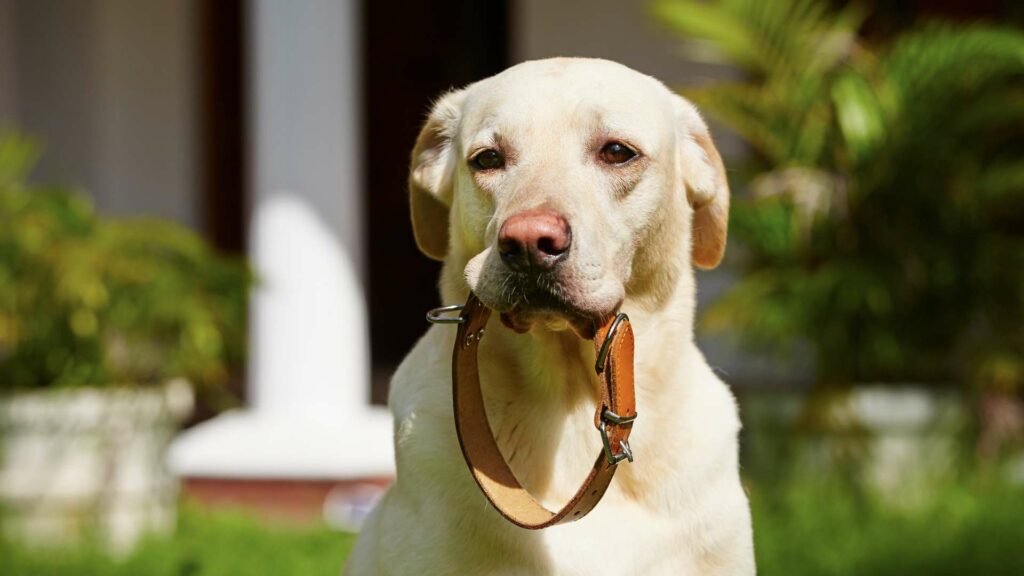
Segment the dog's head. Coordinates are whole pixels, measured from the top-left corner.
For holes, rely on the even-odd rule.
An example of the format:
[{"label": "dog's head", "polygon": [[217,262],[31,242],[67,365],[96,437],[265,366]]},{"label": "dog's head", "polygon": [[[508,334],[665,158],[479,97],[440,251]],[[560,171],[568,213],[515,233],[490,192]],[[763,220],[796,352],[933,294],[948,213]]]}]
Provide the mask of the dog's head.
[{"label": "dog's head", "polygon": [[524,63],[466,88],[446,94],[436,103],[415,144],[409,180],[413,226],[419,248],[429,256],[462,268],[465,281],[483,303],[500,312],[506,325],[522,332],[539,323],[553,330],[570,326],[587,336],[629,296],[670,291],[676,278],[693,263],[706,269],[718,265],[725,247],[729,194],[721,159],[696,109],[656,80],[613,62],[587,59],[554,59]]}]

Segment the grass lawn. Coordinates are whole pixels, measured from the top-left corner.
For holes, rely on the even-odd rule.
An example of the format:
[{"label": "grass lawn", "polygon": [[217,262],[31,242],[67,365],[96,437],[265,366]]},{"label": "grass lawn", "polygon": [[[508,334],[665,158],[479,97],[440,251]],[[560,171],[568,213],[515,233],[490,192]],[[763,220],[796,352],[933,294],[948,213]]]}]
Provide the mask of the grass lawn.
[{"label": "grass lawn", "polygon": [[249,516],[231,512],[205,512],[187,506],[182,509],[176,533],[170,538],[150,538],[125,560],[113,560],[89,547],[48,552],[30,551],[0,542],[0,576],[290,576],[338,576],[355,540],[354,536],[323,527],[302,529],[291,526],[269,526]]},{"label": "grass lawn", "polygon": [[[759,574],[771,576],[922,575],[971,575],[1024,574],[1024,487],[951,486],[941,489],[926,506],[888,506],[842,483],[804,481],[772,490],[752,488],[752,496]],[[338,576],[355,537],[322,528],[303,529],[266,525],[238,513],[204,512],[185,506],[174,537],[148,540],[129,558],[116,562],[88,548],[54,552],[31,552],[0,542],[0,576],[240,576]]]},{"label": "grass lawn", "polygon": [[795,576],[897,575],[964,576],[1024,574],[1024,487],[946,486],[933,493],[926,504],[885,503],[835,482],[814,484],[804,483],[786,487],[772,495],[754,493],[752,499],[759,574]]}]

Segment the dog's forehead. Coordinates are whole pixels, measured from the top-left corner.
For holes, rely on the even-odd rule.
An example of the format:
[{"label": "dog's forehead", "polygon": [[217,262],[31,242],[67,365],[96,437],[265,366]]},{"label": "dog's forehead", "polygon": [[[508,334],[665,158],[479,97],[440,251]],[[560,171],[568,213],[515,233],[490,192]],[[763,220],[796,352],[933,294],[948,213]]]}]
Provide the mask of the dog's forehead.
[{"label": "dog's forehead", "polygon": [[550,128],[562,124],[638,132],[657,130],[671,116],[671,93],[659,81],[617,63],[595,59],[558,58],[523,63],[469,87],[463,109],[463,134],[468,136],[484,129],[500,131],[532,126]]}]

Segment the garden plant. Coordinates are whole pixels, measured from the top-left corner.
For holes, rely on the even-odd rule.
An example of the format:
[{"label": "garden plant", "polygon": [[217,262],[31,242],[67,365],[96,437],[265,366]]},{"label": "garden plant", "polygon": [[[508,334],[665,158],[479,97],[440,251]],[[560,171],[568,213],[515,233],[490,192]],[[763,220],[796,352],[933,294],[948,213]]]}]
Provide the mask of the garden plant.
[{"label": "garden plant", "polygon": [[809,0],[665,0],[654,3],[655,14],[680,35],[698,39],[743,72],[744,79],[685,91],[708,115],[743,138],[751,150],[749,163],[731,175],[737,196],[731,214],[731,238],[736,241],[741,280],[705,315],[704,326],[737,334],[747,344],[785,354],[811,350],[819,386],[839,386],[871,382],[960,383],[1018,392],[1024,384],[1024,34],[1021,29],[987,24],[920,23],[884,41],[870,41],[860,32],[869,12],[857,2],[836,10],[831,3]]}]

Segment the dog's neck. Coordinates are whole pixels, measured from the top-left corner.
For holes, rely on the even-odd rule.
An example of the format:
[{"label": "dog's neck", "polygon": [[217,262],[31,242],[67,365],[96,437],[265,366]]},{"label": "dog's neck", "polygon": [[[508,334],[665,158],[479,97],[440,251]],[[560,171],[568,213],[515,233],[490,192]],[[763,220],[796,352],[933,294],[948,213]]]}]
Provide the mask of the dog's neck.
[{"label": "dog's neck", "polygon": [[[594,370],[594,342],[580,338],[571,330],[551,331],[538,326],[526,334],[516,334],[493,316],[479,351],[482,387],[493,432],[505,457],[523,485],[550,506],[559,506],[574,493],[600,450],[599,436],[594,425],[594,415],[600,396],[600,382]],[[697,352],[693,344],[694,276],[688,265],[677,267],[672,289],[662,290],[660,294],[626,298],[621,309],[630,315],[637,342],[635,354],[637,403],[638,414],[648,421],[634,427],[633,448],[658,448],[653,438],[660,426],[672,425],[671,412],[664,406],[679,383],[662,381],[680,370],[663,364],[689,362]],[[642,483],[659,476],[641,472],[654,459],[642,459],[621,469],[616,483],[618,496],[637,499],[656,493]],[[459,259],[451,259],[442,274],[442,291],[446,303],[464,301],[468,294]]]}]

